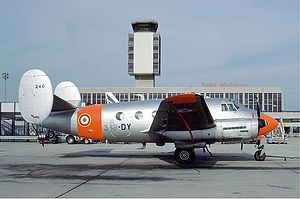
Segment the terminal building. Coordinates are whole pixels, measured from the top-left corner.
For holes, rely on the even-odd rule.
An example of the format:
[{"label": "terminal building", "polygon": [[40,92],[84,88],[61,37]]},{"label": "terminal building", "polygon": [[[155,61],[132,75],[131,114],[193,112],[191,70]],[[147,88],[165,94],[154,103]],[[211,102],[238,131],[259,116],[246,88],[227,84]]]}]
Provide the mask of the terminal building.
[{"label": "terminal building", "polygon": [[[102,104],[106,103],[105,98],[105,92],[112,92],[120,102],[163,99],[177,94],[186,93],[197,93],[207,98],[227,98],[235,100],[242,104],[246,107],[257,111],[257,105],[256,101],[258,100],[262,111],[278,119],[282,118],[285,125],[286,132],[299,134],[300,126],[300,111],[290,112],[284,112],[284,93],[282,88],[278,87],[251,87],[244,83],[229,83],[225,82],[217,83],[208,83],[202,82],[201,86],[197,87],[156,87],[155,82],[155,76],[161,75],[161,37],[158,31],[158,22],[151,20],[145,20],[141,21],[135,21],[131,23],[133,31],[128,34],[128,74],[134,77],[134,87],[99,87],[79,88],[81,99],[86,105],[97,104]],[[32,127],[22,119],[17,103],[0,103],[1,136],[10,135],[32,135]]]},{"label": "terminal building", "polygon": [[140,95],[143,95],[145,100],[150,100],[163,99],[177,94],[186,93],[196,93],[202,95],[207,98],[226,98],[235,100],[242,104],[246,107],[252,109],[257,110],[256,104],[257,98],[260,104],[260,108],[265,112],[281,112],[284,110],[283,103],[283,90],[279,87],[110,87],[106,88],[100,87],[94,87],[90,88],[80,88],[81,97],[82,101],[91,104],[105,104],[105,92],[112,92],[120,102],[132,101],[136,101],[141,100]]}]

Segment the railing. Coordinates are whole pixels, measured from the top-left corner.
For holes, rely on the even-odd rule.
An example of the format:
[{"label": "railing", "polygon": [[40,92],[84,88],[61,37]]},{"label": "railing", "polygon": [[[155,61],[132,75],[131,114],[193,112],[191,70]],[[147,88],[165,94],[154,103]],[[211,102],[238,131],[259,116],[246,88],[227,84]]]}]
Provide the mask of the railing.
[{"label": "railing", "polygon": [[0,136],[0,141],[13,140],[15,141],[18,140],[35,141],[37,140],[37,137],[35,136]]}]

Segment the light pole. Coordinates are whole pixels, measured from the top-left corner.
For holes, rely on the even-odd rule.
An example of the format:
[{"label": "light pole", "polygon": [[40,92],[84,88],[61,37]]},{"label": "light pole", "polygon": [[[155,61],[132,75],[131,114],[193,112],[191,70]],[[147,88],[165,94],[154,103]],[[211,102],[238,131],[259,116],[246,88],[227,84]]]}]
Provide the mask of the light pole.
[{"label": "light pole", "polygon": [[7,72],[3,72],[5,73],[2,73],[2,80],[3,78],[5,82],[4,91],[4,102],[6,102],[6,81],[9,77],[9,74]]}]

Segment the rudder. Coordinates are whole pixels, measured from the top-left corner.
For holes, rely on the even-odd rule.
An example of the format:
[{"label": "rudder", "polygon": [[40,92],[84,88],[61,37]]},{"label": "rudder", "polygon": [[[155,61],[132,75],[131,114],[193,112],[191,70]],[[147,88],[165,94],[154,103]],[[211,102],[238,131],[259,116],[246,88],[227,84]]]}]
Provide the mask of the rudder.
[{"label": "rudder", "polygon": [[19,104],[21,113],[23,117],[26,121],[30,123],[39,124],[43,122],[49,115],[51,111],[53,103],[53,94],[51,81],[45,72],[41,70],[37,69],[33,69],[24,73],[21,79],[19,87]]}]

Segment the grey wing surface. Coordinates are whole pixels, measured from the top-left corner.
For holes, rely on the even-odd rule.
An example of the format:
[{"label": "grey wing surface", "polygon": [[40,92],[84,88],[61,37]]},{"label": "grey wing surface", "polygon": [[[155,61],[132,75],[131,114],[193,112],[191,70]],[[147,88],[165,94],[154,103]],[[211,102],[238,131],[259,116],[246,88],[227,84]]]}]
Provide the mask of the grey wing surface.
[{"label": "grey wing surface", "polygon": [[150,132],[154,133],[156,132],[171,131],[175,131],[200,130],[212,128],[216,126],[209,110],[203,96],[198,95],[194,94],[182,94],[167,98],[161,102],[157,112],[150,129]]}]

